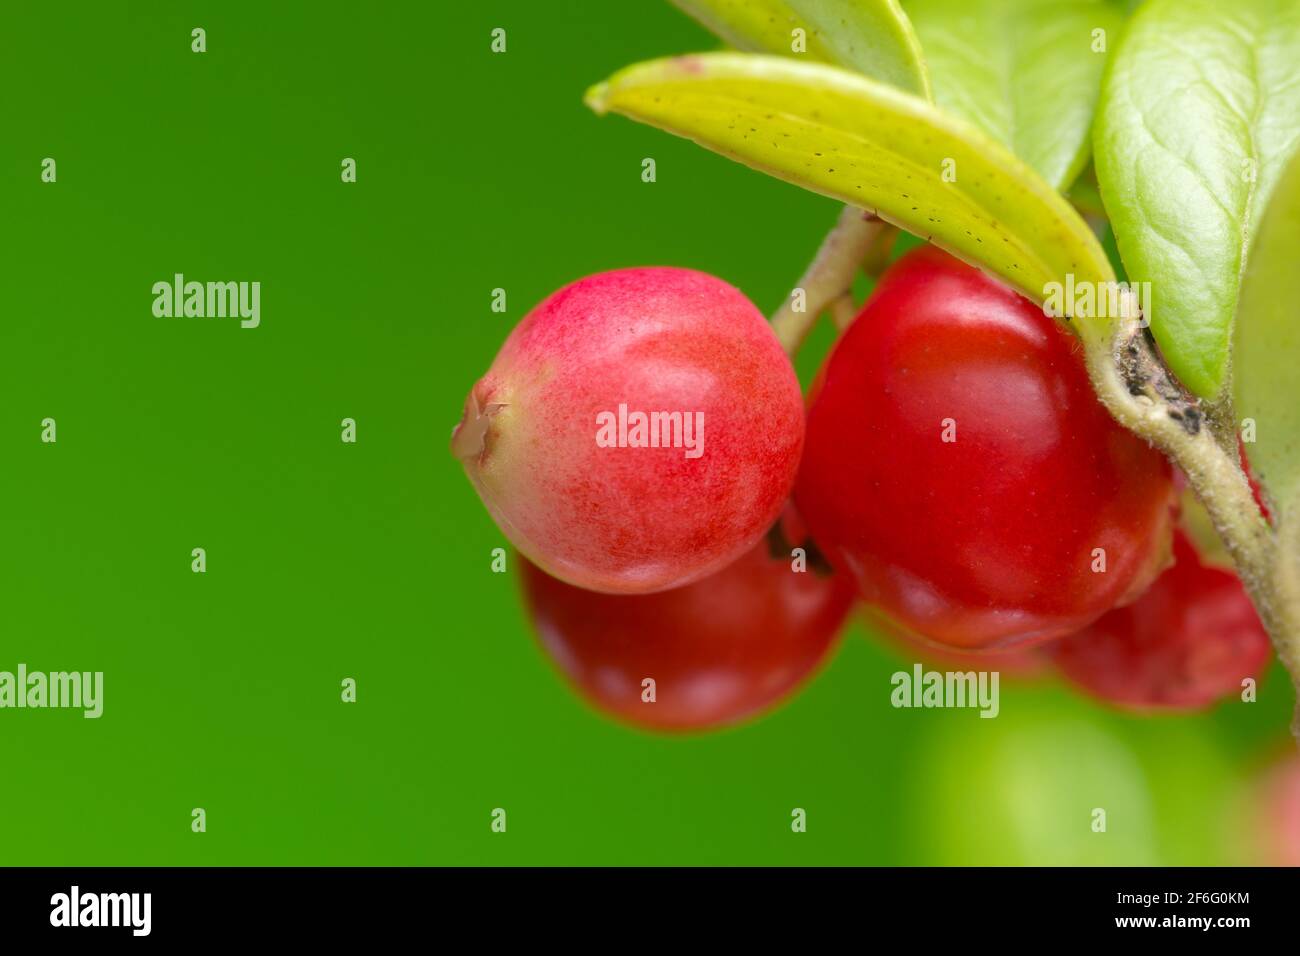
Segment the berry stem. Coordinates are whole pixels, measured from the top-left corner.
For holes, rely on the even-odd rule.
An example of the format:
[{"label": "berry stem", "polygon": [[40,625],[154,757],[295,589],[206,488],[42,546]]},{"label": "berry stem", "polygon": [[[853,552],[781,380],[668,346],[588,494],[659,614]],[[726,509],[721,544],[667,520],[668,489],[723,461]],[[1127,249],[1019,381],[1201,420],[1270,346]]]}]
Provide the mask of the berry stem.
[{"label": "berry stem", "polygon": [[[772,327],[787,354],[793,356],[821,313],[849,293],[857,271],[890,227],[871,212],[854,206],[846,206],[841,212],[835,226],[829,232],[796,286],[804,292],[803,309],[796,312],[794,292],[790,294],[771,320]],[[842,320],[843,304],[837,306],[837,324]]]},{"label": "berry stem", "polygon": [[[1259,509],[1233,446],[1230,453],[1211,431],[1201,402],[1188,394],[1165,367],[1136,308],[1132,307],[1107,331],[1082,323],[1078,330],[1084,339],[1087,368],[1098,397],[1120,423],[1158,447],[1182,470],[1220,535],[1300,697],[1300,590],[1300,582],[1284,581],[1277,560],[1279,550],[1274,532]],[[1300,742],[1300,704],[1292,722],[1292,732]]]},{"label": "berry stem", "polygon": [[847,329],[856,316],[857,305],[851,294],[845,292],[829,303],[829,310],[837,331],[841,333]]}]

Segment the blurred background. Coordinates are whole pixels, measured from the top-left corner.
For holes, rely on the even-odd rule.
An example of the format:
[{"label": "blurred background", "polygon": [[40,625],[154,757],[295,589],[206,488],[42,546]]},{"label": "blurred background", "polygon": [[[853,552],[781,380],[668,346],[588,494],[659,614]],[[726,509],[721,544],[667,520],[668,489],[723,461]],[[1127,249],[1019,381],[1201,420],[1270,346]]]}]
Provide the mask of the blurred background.
[{"label": "blurred background", "polygon": [[[827,668],[786,707],[738,728],[702,736],[656,737],[606,721],[576,698],[542,655],[521,608],[517,576],[491,572],[492,549],[507,546],[446,447],[466,393],[516,321],[550,290],[592,271],[644,264],[684,265],[724,277],[769,311],[782,301],[839,211],[838,206],[644,126],[591,114],[580,102],[584,88],[634,60],[717,46],[704,30],[663,1],[511,3],[140,3],[79,9],[8,4],[0,16],[5,144],[0,163],[7,318],[0,327],[1,669],[104,671],[104,717],[85,721],[77,711],[0,710],[0,864],[1214,864],[1246,860],[1260,818],[1251,781],[1286,752],[1291,689],[1275,665],[1254,704],[1231,701],[1199,717],[1130,718],[1084,700],[1049,676],[1002,686],[1001,712],[892,709],[890,675],[914,661],[854,624]],[[244,331],[234,319],[155,319],[150,287],[179,271],[196,280],[261,280],[262,327]],[[823,320],[797,363],[806,383],[834,335]],[[58,444],[38,440],[43,418],[57,419]],[[57,159],[58,183],[40,182],[42,158]],[[1091,832],[1091,808],[1107,808],[1107,833]],[[208,572],[191,573],[191,549],[206,548]],[[208,53],[190,52],[192,28],[206,29]],[[357,444],[339,441],[344,417],[357,420]],[[357,160],[357,183],[339,182],[344,157]],[[357,703],[340,703],[342,679],[357,680]],[[793,807],[807,810],[807,833],[790,832]],[[490,832],[495,807],[507,809],[508,833]],[[506,29],[507,52],[492,54],[490,32]],[[656,159],[657,182],[641,182],[643,158]],[[191,809],[202,807],[208,832],[191,832]],[[506,313],[490,311],[494,288],[507,291]]]}]

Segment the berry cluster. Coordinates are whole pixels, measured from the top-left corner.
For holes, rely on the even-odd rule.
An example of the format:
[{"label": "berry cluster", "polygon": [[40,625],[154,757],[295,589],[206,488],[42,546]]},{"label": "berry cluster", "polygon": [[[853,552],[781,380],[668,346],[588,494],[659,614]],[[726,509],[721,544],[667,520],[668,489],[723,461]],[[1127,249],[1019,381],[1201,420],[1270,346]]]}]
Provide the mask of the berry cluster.
[{"label": "berry cluster", "polygon": [[1236,691],[1266,665],[1271,645],[1241,584],[1231,572],[1202,561],[1178,522],[1179,487],[1165,458],[1113,420],[1092,392],[1074,336],[1043,310],[978,270],[926,245],[895,261],[827,358],[805,403],[787,355],[757,309],[738,290],[711,276],[676,268],[629,269],[589,276],[554,293],[521,321],[469,396],[451,445],[496,523],[523,555],[524,595],[544,644],[562,671],[596,706],[635,725],[677,730],[725,725],[762,710],[788,694],[826,658],[856,596],[907,647],[970,666],[1026,672],[1050,662],[1079,687],[1116,705],[1140,710],[1201,707]]}]

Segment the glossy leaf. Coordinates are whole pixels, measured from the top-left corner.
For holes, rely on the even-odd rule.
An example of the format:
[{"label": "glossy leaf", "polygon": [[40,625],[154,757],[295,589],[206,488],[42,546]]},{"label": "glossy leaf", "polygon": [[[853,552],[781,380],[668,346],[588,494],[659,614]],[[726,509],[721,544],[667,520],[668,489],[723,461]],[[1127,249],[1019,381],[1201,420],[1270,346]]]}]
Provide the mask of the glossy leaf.
[{"label": "glossy leaf", "polygon": [[802,187],[869,210],[1001,278],[1039,302],[1046,285],[1073,273],[1077,281],[1111,281],[1114,276],[1098,240],[1066,200],[1029,168],[973,126],[945,114],[921,99],[840,68],[773,57],[732,53],[717,53],[652,61],[629,67],[588,92],[587,103],[599,113],[614,111],[696,141],[707,148]]},{"label": "glossy leaf", "polygon": [[[673,0],[674,4],[695,18],[726,42],[739,50],[799,57],[839,65],[929,99],[930,88],[920,44],[912,26],[896,0]],[[797,52],[794,30],[803,30],[804,53]]]},{"label": "glossy leaf", "polygon": [[[1253,422],[1254,443],[1244,444],[1254,474],[1264,487],[1275,509],[1300,507],[1300,394],[1297,390],[1297,372],[1300,368],[1300,233],[1300,153],[1288,165],[1263,216],[1242,281],[1240,302],[1236,318],[1234,388],[1238,415]],[[1293,521],[1296,515],[1283,515]]]},{"label": "glossy leaf", "polygon": [[1137,11],[1111,58],[1104,81],[1093,145],[1098,178],[1130,279],[1151,284],[1152,330],[1170,367],[1189,389],[1206,398],[1217,398],[1228,381],[1232,324],[1246,251],[1282,167],[1300,136],[1300,3],[1290,0],[1151,0]]},{"label": "glossy leaf", "polygon": [[1057,189],[1066,189],[1084,168],[1090,151],[1091,128],[1107,51],[1118,36],[1124,18],[1116,7],[1093,0],[908,0],[905,7],[922,42],[937,106],[967,119],[1008,147]]}]

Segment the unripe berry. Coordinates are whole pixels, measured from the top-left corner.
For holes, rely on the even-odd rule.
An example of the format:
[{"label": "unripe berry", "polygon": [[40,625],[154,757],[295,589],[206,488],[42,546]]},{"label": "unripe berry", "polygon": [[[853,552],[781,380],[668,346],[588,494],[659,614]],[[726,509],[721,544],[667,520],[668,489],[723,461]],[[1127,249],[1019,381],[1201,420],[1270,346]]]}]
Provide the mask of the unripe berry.
[{"label": "unripe berry", "polygon": [[591,275],[556,292],[531,311],[511,333],[486,375],[472,388],[451,447],[500,528],[518,549],[550,574],[584,588],[619,593],[651,592],[692,582],[721,569],[754,545],[779,514],[792,486],[803,442],[803,408],[795,372],[764,318],[743,294],[723,281],[695,271],[673,268],[636,268]]},{"label": "unripe berry", "polygon": [[828,359],[810,405],[806,451],[794,498],[815,539],[835,566],[852,574],[865,598],[917,634],[955,648],[986,649],[1046,640],[1077,630],[1146,586],[1166,559],[1174,491],[1166,459],[1114,421],[1093,395],[1076,340],[1035,305],[977,270],[931,247],[919,248],[895,262]]}]

